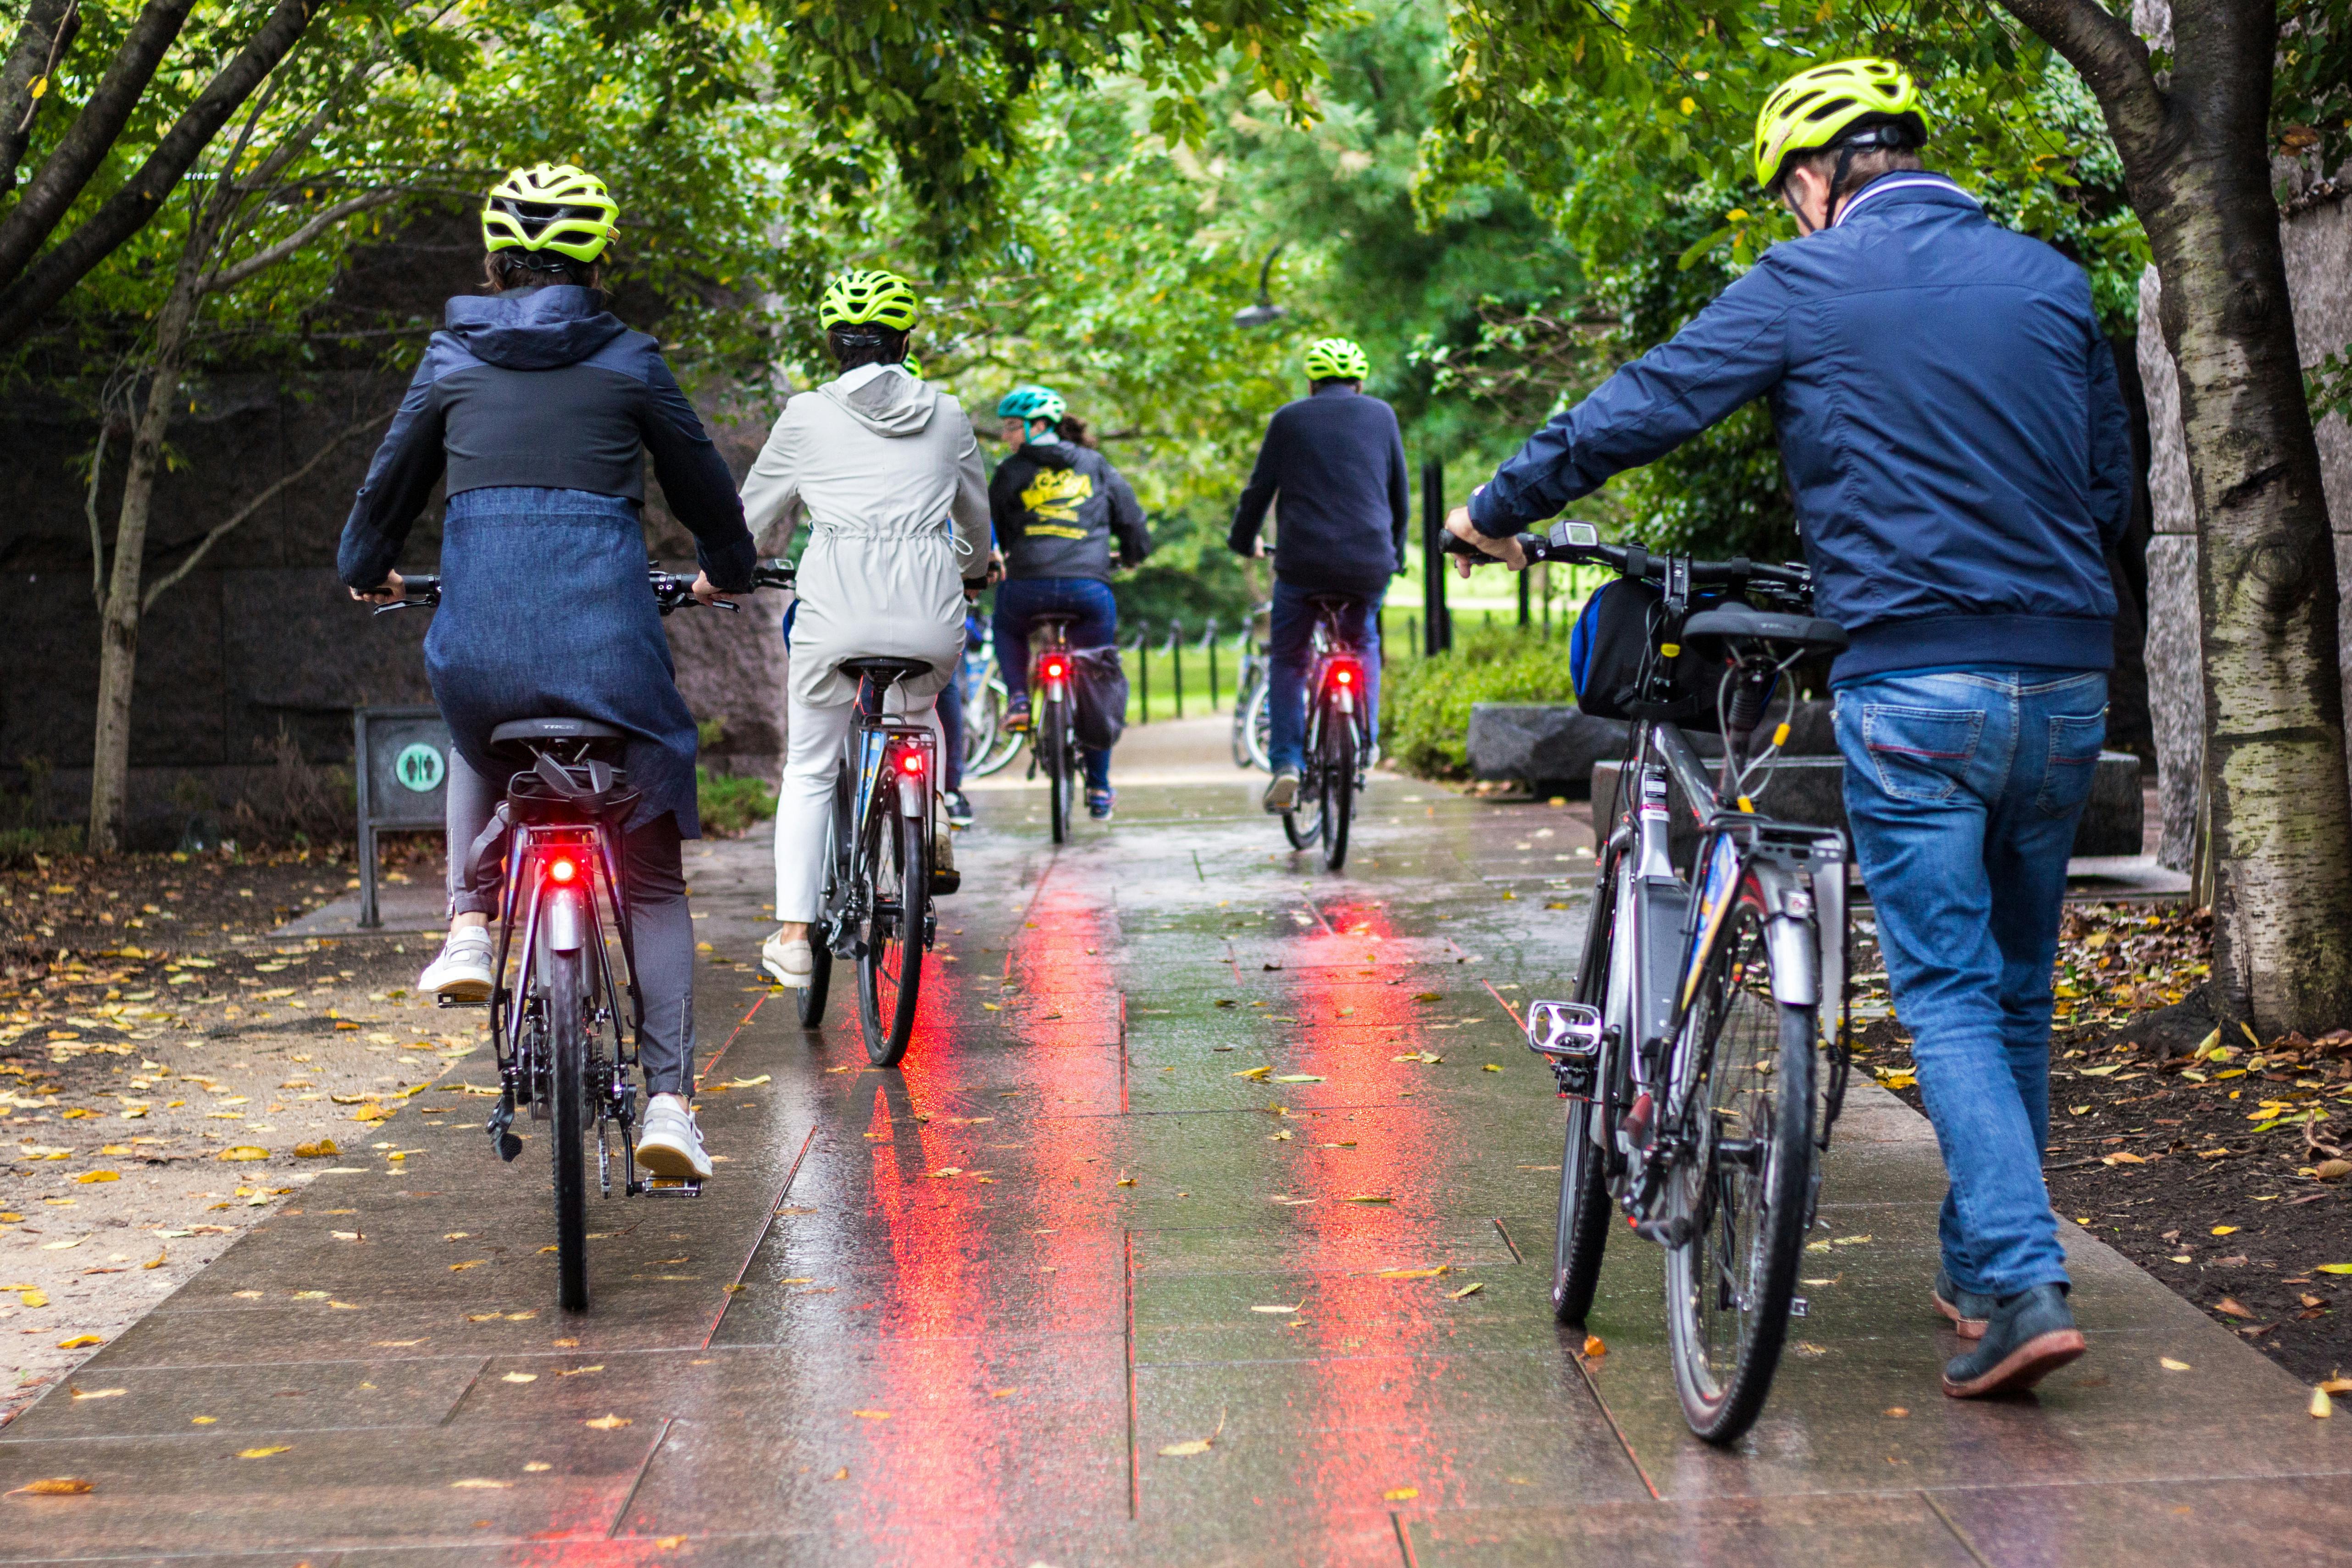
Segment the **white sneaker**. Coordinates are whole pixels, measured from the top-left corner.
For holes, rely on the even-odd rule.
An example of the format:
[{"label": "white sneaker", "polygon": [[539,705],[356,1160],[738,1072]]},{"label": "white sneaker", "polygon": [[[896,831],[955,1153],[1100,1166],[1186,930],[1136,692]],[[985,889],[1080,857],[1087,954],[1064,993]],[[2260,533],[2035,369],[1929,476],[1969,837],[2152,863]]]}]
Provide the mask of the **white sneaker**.
[{"label": "white sneaker", "polygon": [[786,943],[778,936],[771,936],[762,946],[762,967],[779,983],[791,988],[806,989],[812,985],[814,970],[813,951],[805,937]]},{"label": "white sneaker", "polygon": [[701,1136],[691,1108],[680,1095],[665,1093],[651,1097],[635,1154],[637,1163],[652,1175],[662,1178],[708,1180],[712,1175],[712,1164],[702,1145]]},{"label": "white sneaker", "polygon": [[1301,781],[1299,772],[1286,769],[1275,776],[1264,794],[1262,803],[1266,812],[1276,814],[1290,812],[1296,805]]},{"label": "white sneaker", "polygon": [[493,942],[487,926],[464,926],[450,930],[442,952],[419,976],[418,990],[457,1002],[482,1002],[489,999],[493,988],[492,962]]}]

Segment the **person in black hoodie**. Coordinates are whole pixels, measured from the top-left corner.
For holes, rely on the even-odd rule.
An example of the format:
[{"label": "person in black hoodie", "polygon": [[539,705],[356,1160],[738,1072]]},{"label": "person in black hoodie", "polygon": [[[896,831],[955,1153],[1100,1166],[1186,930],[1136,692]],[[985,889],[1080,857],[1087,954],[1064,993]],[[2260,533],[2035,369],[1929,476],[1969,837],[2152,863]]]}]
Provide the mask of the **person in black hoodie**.
[{"label": "person in black hoodie", "polygon": [[[1108,584],[1116,538],[1118,566],[1130,569],[1150,555],[1152,546],[1139,504],[1128,482],[1095,450],[1074,437],[1082,433],[1055,392],[1039,386],[1023,386],[1007,394],[997,406],[1004,436],[1015,448],[999,465],[990,484],[991,514],[1005,565],[1005,580],[995,591],[992,634],[1008,696],[1008,724],[1017,732],[1029,727],[1029,641],[1032,617],[1046,613],[1077,615],[1067,634],[1073,648],[1107,647],[1116,643],[1117,607]],[[1115,799],[1108,780],[1109,749],[1083,749],[1089,816],[1098,821],[1110,818]]]},{"label": "person in black hoodie", "polygon": [[1355,601],[1340,629],[1363,659],[1367,722],[1376,747],[1380,665],[1380,610],[1390,577],[1403,571],[1409,493],[1400,428],[1391,406],[1360,390],[1370,367],[1362,349],[1351,340],[1333,338],[1311,343],[1305,359],[1311,395],[1276,410],[1236,510],[1227,544],[1239,556],[1264,555],[1259,534],[1270,505],[1279,497],[1279,537],[1274,557],[1276,583],[1270,619],[1269,760],[1275,776],[1262,802],[1269,812],[1287,812],[1296,803],[1304,758],[1306,685],[1317,594],[1339,594]]},{"label": "person in black hoodie", "polygon": [[508,720],[560,716],[600,721],[626,732],[625,770],[641,800],[623,827],[636,973],[646,1008],[638,1041],[649,1099],[636,1160],[656,1176],[708,1178],[712,1171],[692,1113],[694,936],[682,872],[681,840],[698,836],[695,721],[678,690],[645,564],[643,453],[650,450],[668,508],[698,538],[697,599],[751,590],[756,554],[730,474],[648,336],[630,330],[601,306],[599,261],[614,235],[617,208],[602,182],[568,164],[514,171],[492,191],[482,214],[489,296],[453,298],[368,473],[341,536],[337,570],[356,599],[385,603],[403,596],[396,564],[414,522],[446,476],[447,501],[440,563],[442,600],[425,643],[426,673],[455,745],[447,782],[450,930],[444,951],[421,976],[418,989],[451,999],[486,1001],[494,984],[488,920],[499,906],[499,868],[476,885],[466,850],[486,828],[513,767],[491,754],[490,731]]}]

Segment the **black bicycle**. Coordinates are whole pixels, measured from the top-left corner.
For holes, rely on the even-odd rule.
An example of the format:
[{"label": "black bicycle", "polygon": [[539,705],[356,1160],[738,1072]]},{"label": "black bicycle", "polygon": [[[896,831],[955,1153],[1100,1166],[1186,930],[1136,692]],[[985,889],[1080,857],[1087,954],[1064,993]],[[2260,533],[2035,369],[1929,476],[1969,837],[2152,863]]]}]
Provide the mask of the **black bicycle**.
[{"label": "black bicycle", "polygon": [[[575,1313],[588,1309],[585,1143],[593,1129],[601,1196],[612,1197],[614,1155],[617,1145],[625,1195],[699,1197],[698,1180],[639,1179],[635,1161],[637,1092],[634,1078],[645,1006],[636,974],[621,831],[640,797],[618,764],[628,737],[616,727],[571,716],[547,716],[501,723],[490,734],[493,753],[516,766],[490,826],[474,846],[450,845],[451,855],[472,853],[478,875],[494,857],[503,864],[499,942],[488,1003],[443,1001],[442,1006],[488,1006],[501,1092],[486,1129],[500,1158],[511,1163],[524,1145],[512,1129],[519,1106],[546,1127],[551,1141],[560,1306]],[[649,583],[662,614],[694,603],[692,580],[650,568]],[[402,600],[376,608],[376,614],[438,604],[442,580],[423,575],[404,580]],[[770,562],[756,572],[756,587],[792,588],[792,569]]]},{"label": "black bicycle", "polygon": [[857,965],[860,1026],[869,1059],[877,1067],[900,1062],[911,1040],[919,998],[922,956],[936,938],[933,895],[956,891],[955,873],[934,873],[932,848],[936,828],[937,740],[928,725],[884,711],[890,688],[931,668],[924,661],[877,657],[847,660],[840,667],[859,678],[856,716],[836,766],[825,882],[821,912],[810,933],[814,973],[797,995],[802,1025],[817,1028],[824,1017],[835,958]]},{"label": "black bicycle", "polygon": [[1032,706],[1031,763],[1028,778],[1034,779],[1042,768],[1049,785],[1050,837],[1055,844],[1066,843],[1075,811],[1077,783],[1083,767],[1077,737],[1074,655],[1067,640],[1067,628],[1078,618],[1073,615],[1046,613],[1033,617],[1031,624],[1039,643],[1033,655],[1030,685]]},{"label": "black bicycle", "polygon": [[[1667,1248],[1665,1310],[1678,1396],[1690,1427],[1706,1441],[1728,1445],[1749,1428],[1767,1399],[1792,1316],[1804,1316],[1798,1266],[1818,1206],[1822,1155],[1842,1104],[1849,1064],[1845,982],[1847,841],[1836,830],[1775,821],[1755,810],[1790,727],[1785,719],[1758,746],[1775,691],[1800,664],[1844,648],[1844,631],[1812,615],[1811,574],[1801,565],[1705,561],[1601,544],[1591,526],[1569,523],[1518,540],[1529,558],[1602,565],[1654,588],[1627,706],[1633,721],[1598,862],[1594,898],[1572,1002],[1532,1002],[1526,1023],[1528,1045],[1550,1063],[1567,1106],[1551,1297],[1558,1320],[1580,1326],[1590,1310],[1615,1207],[1638,1235]],[[1675,716],[1703,713],[1710,696],[1725,752],[1710,768]],[[1692,662],[1719,685],[1688,689]]]},{"label": "black bicycle", "polygon": [[1340,618],[1359,602],[1346,595],[1315,595],[1309,600],[1317,613],[1310,646],[1311,659],[1307,685],[1306,735],[1299,791],[1292,810],[1281,813],[1284,831],[1294,849],[1306,850],[1321,841],[1325,866],[1336,873],[1345,865],[1357,796],[1361,791],[1371,741],[1366,695],[1367,671],[1359,652],[1342,634]]}]

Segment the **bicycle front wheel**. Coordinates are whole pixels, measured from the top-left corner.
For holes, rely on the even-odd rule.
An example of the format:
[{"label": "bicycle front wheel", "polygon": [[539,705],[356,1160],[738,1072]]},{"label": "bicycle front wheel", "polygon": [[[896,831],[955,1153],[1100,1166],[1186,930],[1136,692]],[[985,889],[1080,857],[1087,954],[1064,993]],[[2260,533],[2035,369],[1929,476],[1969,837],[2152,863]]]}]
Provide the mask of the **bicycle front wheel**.
[{"label": "bicycle front wheel", "polygon": [[1008,692],[1001,678],[991,676],[982,696],[974,706],[982,711],[987,745],[974,751],[969,751],[965,772],[967,779],[992,776],[1010,763],[1023,745],[1023,736],[1005,727],[1004,718],[1009,703]]},{"label": "bicycle front wheel", "polygon": [[583,1145],[589,1120],[587,1067],[591,1001],[584,951],[549,954],[548,1038],[552,1063],[551,1134],[552,1148],[560,1307],[569,1312],[585,1312],[589,1304],[585,1241],[586,1178]]},{"label": "bicycle front wheel", "polygon": [[1325,753],[1321,775],[1321,812],[1325,865],[1334,873],[1343,869],[1349,848],[1354,806],[1358,752],[1353,717],[1335,713],[1327,716]]},{"label": "bicycle front wheel", "polygon": [[1691,1108],[1690,1147],[1670,1182],[1690,1233],[1667,1254],[1668,1333],[1678,1393],[1691,1430],[1712,1444],[1731,1444],[1761,1413],[1783,1347],[1802,1249],[1813,1166],[1813,1009],[1774,999],[1771,952],[1764,939],[1766,905],[1753,873],[1743,873],[1732,911],[1705,964],[1679,1051],[1680,1092]]},{"label": "bicycle front wheel", "polygon": [[860,1019],[869,1059],[876,1066],[896,1066],[907,1051],[915,1020],[929,884],[929,860],[926,820],[898,811],[895,800],[887,800],[888,815],[878,826],[869,866],[876,886],[859,968]]},{"label": "bicycle front wheel", "polygon": [[848,764],[845,758],[836,764],[833,804],[826,846],[826,871],[823,911],[807,934],[812,947],[812,973],[809,986],[795,992],[798,1020],[803,1029],[821,1028],[828,1000],[833,957],[831,944],[844,890],[849,879],[854,821]]},{"label": "bicycle front wheel", "polygon": [[[1564,1131],[1551,1296],[1556,1320],[1577,1326],[1585,1323],[1596,1290],[1612,1222],[1606,1153],[1593,1142],[1594,1124],[1607,1100],[1607,1077],[1615,1064],[1601,1062],[1589,1101],[1569,1101]],[[1612,855],[1604,848],[1574,1000],[1603,1009],[1604,1022],[1622,1022],[1630,992],[1630,976],[1612,969],[1617,960],[1616,926],[1629,895],[1630,861],[1622,852]]]}]

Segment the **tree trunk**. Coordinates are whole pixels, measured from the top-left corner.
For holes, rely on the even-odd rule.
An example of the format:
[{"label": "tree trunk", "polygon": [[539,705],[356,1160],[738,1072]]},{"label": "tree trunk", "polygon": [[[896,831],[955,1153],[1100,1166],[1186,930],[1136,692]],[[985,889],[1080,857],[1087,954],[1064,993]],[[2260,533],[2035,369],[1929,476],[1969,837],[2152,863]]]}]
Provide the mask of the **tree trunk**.
[{"label": "tree trunk", "polygon": [[2305,402],[2267,152],[2277,22],[2273,0],[2173,0],[2171,78],[2157,83],[2144,46],[2093,0],[2002,0],[2075,65],[2101,101],[2161,279],[2160,324],[2177,366],[2196,517],[2208,739],[2204,763],[2215,894],[2214,1004],[2225,1022],[2246,1021],[2266,1039],[2295,1028],[2314,1035],[2352,1021],[2352,793],[2347,793],[2335,561],[2316,449]]},{"label": "tree trunk", "polygon": [[194,244],[159,319],[151,383],[133,430],[107,590],[100,606],[100,657],[87,848],[93,855],[110,856],[123,852],[127,815],[129,756],[137,652],[142,616],[144,556],[155,481],[171,414],[177,402],[183,352],[199,298]]}]

